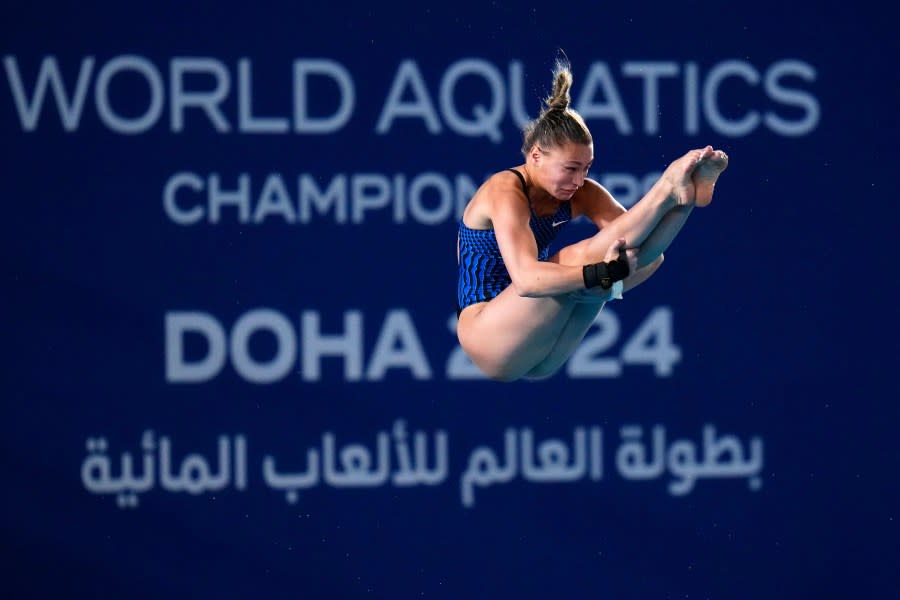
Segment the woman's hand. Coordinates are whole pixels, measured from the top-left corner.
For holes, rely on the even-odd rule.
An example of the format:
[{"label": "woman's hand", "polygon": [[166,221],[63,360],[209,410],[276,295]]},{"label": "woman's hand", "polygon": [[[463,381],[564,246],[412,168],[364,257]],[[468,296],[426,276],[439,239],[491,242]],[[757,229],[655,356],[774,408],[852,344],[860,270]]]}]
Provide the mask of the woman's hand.
[{"label": "woman's hand", "polygon": [[[612,262],[618,260],[623,254],[628,263],[629,269],[629,274],[635,273],[637,269],[638,257],[637,249],[624,249],[626,242],[624,238],[619,238],[613,242],[608,249],[604,258],[604,262]],[[570,293],[570,297],[578,303],[601,304],[608,301],[612,298],[613,288],[605,290],[598,286],[593,288],[580,290]]]},{"label": "woman's hand", "polygon": [[625,250],[626,242],[624,238],[619,238],[613,242],[608,249],[604,258],[604,262],[613,262],[624,256],[629,268],[629,276],[634,274],[638,268],[638,253],[637,249],[632,248]]},{"label": "woman's hand", "polygon": [[629,276],[635,274],[638,269],[638,250],[635,248],[630,248],[623,251],[622,248],[624,245],[624,240],[622,240],[622,246],[620,246],[619,251],[624,253],[624,256],[627,261],[629,268]]}]

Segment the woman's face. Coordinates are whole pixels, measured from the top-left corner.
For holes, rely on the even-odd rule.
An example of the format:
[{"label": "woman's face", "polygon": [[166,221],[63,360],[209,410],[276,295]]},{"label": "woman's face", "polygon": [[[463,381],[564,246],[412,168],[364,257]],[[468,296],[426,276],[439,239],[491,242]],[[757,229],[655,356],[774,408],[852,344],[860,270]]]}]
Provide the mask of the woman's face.
[{"label": "woman's face", "polygon": [[539,185],[554,197],[560,200],[569,200],[583,184],[593,160],[593,146],[573,143],[568,143],[564,145],[547,148],[535,146],[531,154],[539,175]]}]

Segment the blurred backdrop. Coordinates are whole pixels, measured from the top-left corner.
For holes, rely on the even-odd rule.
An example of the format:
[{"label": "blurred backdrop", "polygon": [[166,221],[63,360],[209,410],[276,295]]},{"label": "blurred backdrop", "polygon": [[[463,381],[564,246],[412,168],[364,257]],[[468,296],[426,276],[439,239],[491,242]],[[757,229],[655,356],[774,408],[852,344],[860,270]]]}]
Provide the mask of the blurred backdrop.
[{"label": "blurred backdrop", "polygon": [[[892,12],[876,3],[751,3],[723,6],[702,2],[206,3],[32,3],[6,2],[1,28],[0,123],[2,162],[3,365],[0,449],[4,481],[0,515],[7,597],[478,598],[882,598],[898,591],[898,330],[893,278],[896,262],[898,51]],[[466,200],[489,174],[520,163],[521,126],[537,114],[560,49],[573,64],[573,102],[594,132],[596,160],[590,174],[629,207],[672,159],[710,143],[732,157],[710,208],[695,211],[653,279],[603,311],[564,371],[545,381],[502,384],[479,378],[455,339],[456,227]],[[586,236],[588,225],[576,222],[561,243]]]}]

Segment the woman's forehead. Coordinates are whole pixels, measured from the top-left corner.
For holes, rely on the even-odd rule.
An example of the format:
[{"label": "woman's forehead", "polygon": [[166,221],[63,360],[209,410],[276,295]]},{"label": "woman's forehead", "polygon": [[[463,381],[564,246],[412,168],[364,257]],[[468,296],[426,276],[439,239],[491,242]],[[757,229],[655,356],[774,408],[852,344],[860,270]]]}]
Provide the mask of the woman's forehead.
[{"label": "woman's forehead", "polygon": [[588,163],[592,162],[594,157],[592,144],[586,144],[568,143],[557,147],[554,150],[560,160],[570,162]]}]

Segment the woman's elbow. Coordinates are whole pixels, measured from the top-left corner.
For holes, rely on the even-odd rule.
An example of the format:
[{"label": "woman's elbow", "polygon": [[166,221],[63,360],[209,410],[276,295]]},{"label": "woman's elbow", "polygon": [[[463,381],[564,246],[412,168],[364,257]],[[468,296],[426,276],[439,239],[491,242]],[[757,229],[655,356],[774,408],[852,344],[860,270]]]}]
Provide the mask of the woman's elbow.
[{"label": "woman's elbow", "polygon": [[529,297],[531,298],[540,296],[540,291],[533,284],[520,281],[513,281],[512,286],[514,292],[521,297]]},{"label": "woman's elbow", "polygon": [[511,286],[516,294],[521,297],[527,297],[532,298],[546,295],[546,291],[543,290],[538,279],[527,274],[520,274],[511,278]]}]

